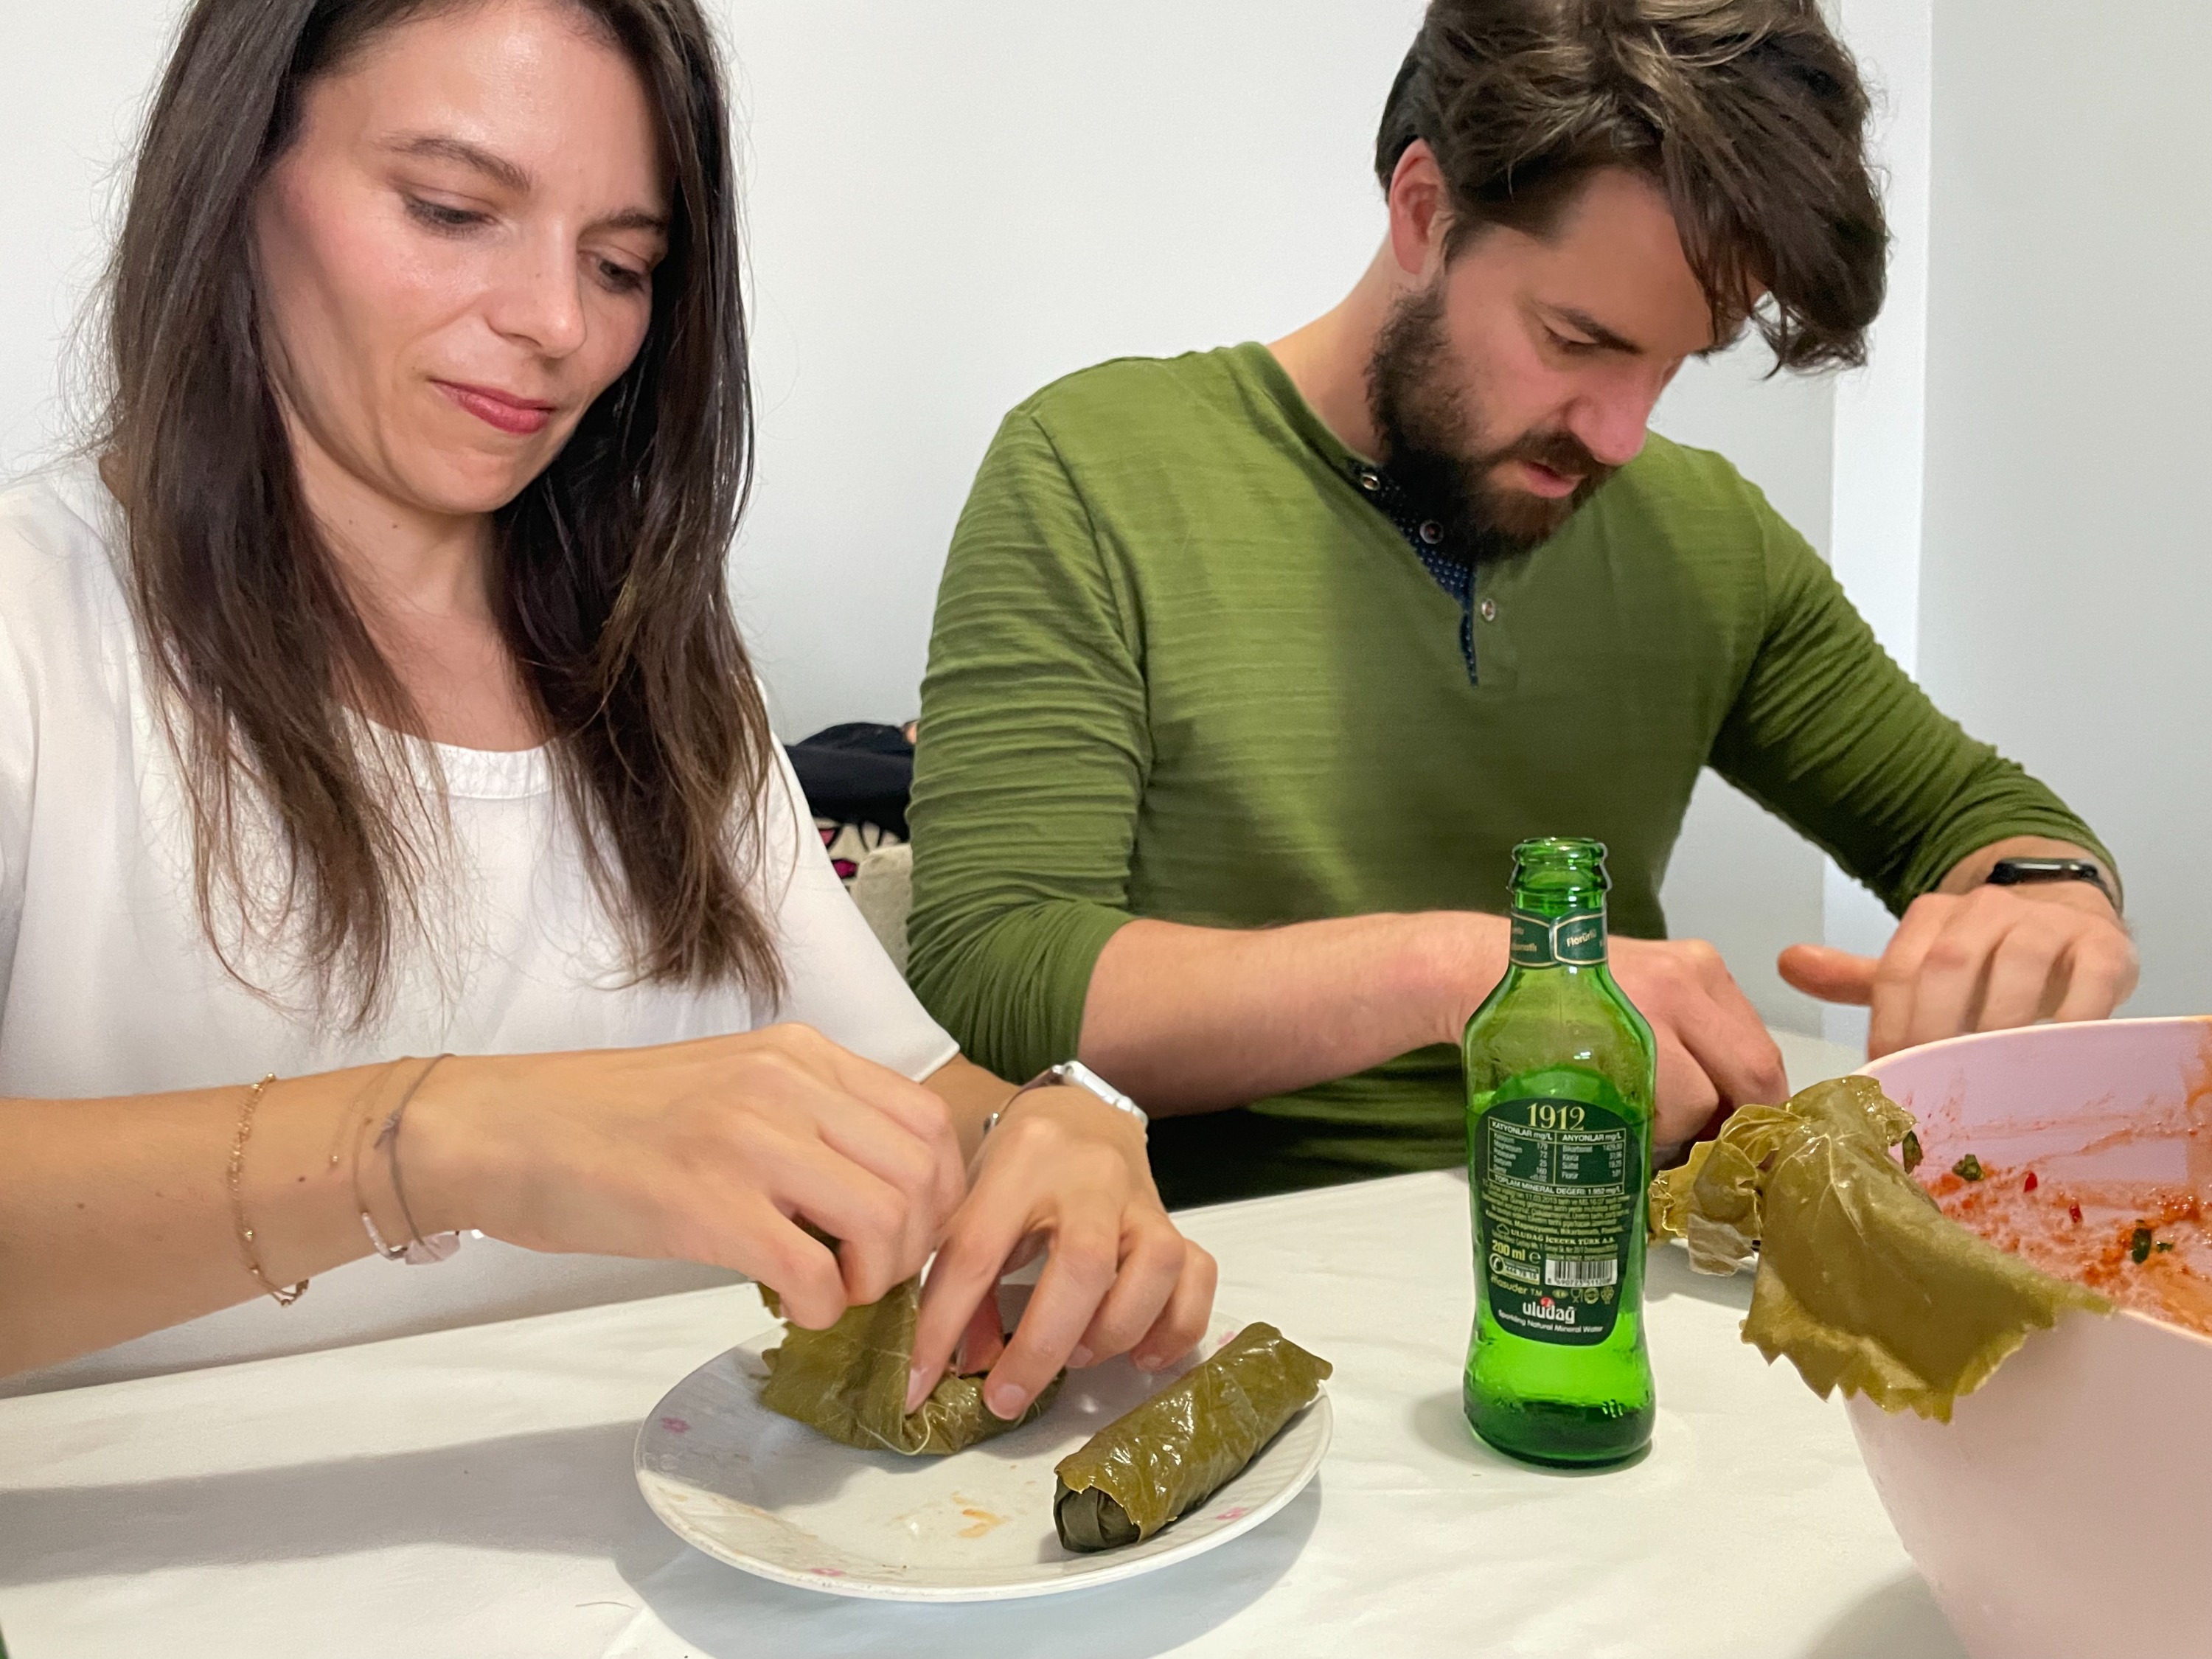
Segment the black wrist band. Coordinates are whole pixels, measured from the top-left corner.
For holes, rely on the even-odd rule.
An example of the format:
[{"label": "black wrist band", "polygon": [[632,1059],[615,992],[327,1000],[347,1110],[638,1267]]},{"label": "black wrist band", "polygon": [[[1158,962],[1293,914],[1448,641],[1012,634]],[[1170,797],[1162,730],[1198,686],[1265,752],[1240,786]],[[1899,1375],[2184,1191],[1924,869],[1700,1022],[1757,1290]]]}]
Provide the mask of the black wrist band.
[{"label": "black wrist band", "polygon": [[2087,881],[2098,886],[2118,912],[2119,906],[2119,896],[2104,870],[2095,862],[2079,859],[2048,857],[2002,859],[1994,865],[1985,879],[1988,884],[2016,885],[2069,881]]}]

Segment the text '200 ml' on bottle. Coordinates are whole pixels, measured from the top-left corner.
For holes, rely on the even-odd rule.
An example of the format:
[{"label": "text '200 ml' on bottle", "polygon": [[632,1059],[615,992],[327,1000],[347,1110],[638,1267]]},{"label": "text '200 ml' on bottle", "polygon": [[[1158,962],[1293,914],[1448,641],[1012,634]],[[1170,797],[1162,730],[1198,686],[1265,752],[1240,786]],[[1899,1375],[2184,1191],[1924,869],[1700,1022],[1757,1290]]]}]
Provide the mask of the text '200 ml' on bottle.
[{"label": "text '200 ml' on bottle", "polygon": [[1605,847],[1593,840],[1554,839],[1525,842],[1515,849],[1509,969],[1469,1022],[1463,1037],[1478,1311],[1462,1394],[1469,1424],[1486,1442],[1515,1456],[1554,1465],[1595,1465],[1622,1461],[1649,1443],[1656,1395],[1644,1334],[1644,1191],[1650,1175],[1656,1054],[1650,1026],[1616,986],[1607,966]]}]

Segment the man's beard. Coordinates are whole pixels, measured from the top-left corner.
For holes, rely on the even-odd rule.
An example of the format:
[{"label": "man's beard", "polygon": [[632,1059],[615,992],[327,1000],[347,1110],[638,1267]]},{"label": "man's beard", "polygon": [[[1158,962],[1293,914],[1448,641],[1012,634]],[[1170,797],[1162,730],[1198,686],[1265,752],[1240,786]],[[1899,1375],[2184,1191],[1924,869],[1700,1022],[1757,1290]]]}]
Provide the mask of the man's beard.
[{"label": "man's beard", "polygon": [[[1555,534],[1617,468],[1600,464],[1580,441],[1565,430],[1532,431],[1501,447],[1488,447],[1472,391],[1458,380],[1445,336],[1442,280],[1397,303],[1380,331],[1368,372],[1370,404],[1390,475],[1423,514],[1444,526],[1448,546],[1476,563],[1506,560],[1528,552]],[[1553,499],[1501,484],[1495,475],[1504,465],[1518,460],[1529,461],[1582,481],[1570,496]]]}]

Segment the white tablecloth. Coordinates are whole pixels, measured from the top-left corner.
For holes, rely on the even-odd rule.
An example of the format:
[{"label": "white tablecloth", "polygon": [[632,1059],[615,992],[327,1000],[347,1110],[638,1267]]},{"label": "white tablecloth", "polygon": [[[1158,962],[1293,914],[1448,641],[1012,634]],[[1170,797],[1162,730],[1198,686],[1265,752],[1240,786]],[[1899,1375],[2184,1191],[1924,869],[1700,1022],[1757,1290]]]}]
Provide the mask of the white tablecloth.
[{"label": "white tablecloth", "polygon": [[1838,1404],[1819,1402],[1789,1369],[1770,1370],[1737,1336],[1749,1281],[1695,1279],[1676,1249],[1653,1252],[1649,1330],[1661,1395],[1656,1443],[1646,1460],[1612,1474],[1560,1474],[1514,1465],[1472,1441],[1457,1396],[1473,1298],[1465,1182],[1437,1173],[1190,1212],[1185,1224],[1222,1260],[1224,1306],[1274,1322],[1335,1362],[1336,1442],[1316,1485],[1266,1527],[1212,1553],[1149,1577],[1065,1598],[946,1608],[841,1601],[757,1581],[681,1547],[645,1510],[629,1472],[635,1425],[686,1371],[769,1323],[751,1288],[717,1289],[233,1366],[0,1401],[0,1623],[14,1659],[662,1659],[884,1655],[902,1659],[1136,1659],[1147,1655],[1634,1656],[1634,1659],[1956,1659],[1960,1651],[1881,1513]]}]

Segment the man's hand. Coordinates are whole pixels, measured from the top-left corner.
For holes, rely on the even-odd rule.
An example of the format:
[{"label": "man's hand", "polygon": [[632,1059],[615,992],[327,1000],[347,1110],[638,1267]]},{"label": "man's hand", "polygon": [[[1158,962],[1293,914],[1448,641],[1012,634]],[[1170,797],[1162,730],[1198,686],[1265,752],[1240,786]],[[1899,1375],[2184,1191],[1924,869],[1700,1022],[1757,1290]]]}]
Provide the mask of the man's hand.
[{"label": "man's hand", "polygon": [[1611,970],[1620,988],[1652,1026],[1657,1046],[1657,1121],[1654,1131],[1655,1144],[1668,1148],[1694,1138],[1718,1112],[1741,1105],[1778,1103],[1789,1092],[1780,1051],[1713,946],[1701,940],[1645,941],[1616,936],[1610,941]]},{"label": "man's hand", "polygon": [[2133,992],[2138,978],[2138,959],[2133,942],[2105,894],[2091,883],[2063,882],[2015,886],[1980,885],[1963,893],[1929,893],[1913,902],[1879,960],[1821,945],[1799,945],[1783,951],[1778,964],[1784,979],[1800,990],[1826,1001],[1870,1007],[1869,1058],[1948,1036],[2024,1025],[2042,1018],[2068,1021],[2105,1018]]}]

